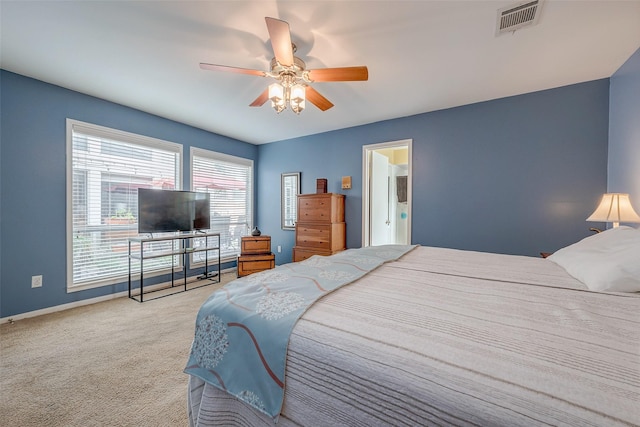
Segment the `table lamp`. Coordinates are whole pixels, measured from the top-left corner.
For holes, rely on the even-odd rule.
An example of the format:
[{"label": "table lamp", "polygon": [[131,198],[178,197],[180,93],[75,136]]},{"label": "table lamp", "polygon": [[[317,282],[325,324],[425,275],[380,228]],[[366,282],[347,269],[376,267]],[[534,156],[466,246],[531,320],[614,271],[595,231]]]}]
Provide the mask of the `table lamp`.
[{"label": "table lamp", "polygon": [[585,221],[602,222],[612,222],[614,228],[618,227],[620,222],[636,223],[640,223],[640,216],[634,211],[629,198],[629,194],[623,193],[605,193],[602,198],[599,205],[596,209]]}]

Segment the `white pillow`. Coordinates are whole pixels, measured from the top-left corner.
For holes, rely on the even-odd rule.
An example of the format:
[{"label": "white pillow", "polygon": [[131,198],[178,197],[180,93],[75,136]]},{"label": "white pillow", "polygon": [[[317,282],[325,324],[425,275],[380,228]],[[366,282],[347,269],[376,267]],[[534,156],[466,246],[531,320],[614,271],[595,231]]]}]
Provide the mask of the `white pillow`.
[{"label": "white pillow", "polygon": [[624,226],[620,226],[588,237],[578,242],[557,251],[547,258],[564,268],[569,274],[583,283],[591,290],[596,291],[627,292],[640,292],[640,229]]}]

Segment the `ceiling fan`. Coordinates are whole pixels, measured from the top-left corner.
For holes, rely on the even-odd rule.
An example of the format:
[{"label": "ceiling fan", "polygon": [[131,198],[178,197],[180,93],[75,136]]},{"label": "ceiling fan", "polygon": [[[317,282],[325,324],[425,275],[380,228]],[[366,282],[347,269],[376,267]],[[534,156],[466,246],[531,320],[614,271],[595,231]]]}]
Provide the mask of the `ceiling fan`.
[{"label": "ceiling fan", "polygon": [[275,57],[271,60],[270,71],[264,71],[204,63],[200,63],[200,68],[207,70],[222,71],[253,75],[263,77],[271,77],[277,80],[261,93],[249,106],[260,107],[270,99],[274,109],[279,113],[289,106],[297,115],[305,108],[305,99],[324,112],[334,106],[330,101],[309,85],[314,82],[361,81],[368,81],[368,70],[366,66],[315,69],[307,70],[305,62],[294,55],[296,47],[291,40],[289,24],[284,21],[266,16],[266,23]]}]

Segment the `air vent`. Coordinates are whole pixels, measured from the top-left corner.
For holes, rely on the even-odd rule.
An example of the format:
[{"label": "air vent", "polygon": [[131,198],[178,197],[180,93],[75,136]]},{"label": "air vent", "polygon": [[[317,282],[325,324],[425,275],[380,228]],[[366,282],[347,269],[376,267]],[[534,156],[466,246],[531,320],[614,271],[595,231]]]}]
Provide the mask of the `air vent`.
[{"label": "air vent", "polygon": [[496,29],[496,36],[506,33],[510,33],[524,27],[534,25],[538,22],[544,0],[533,0],[535,1],[521,2],[498,10]]}]

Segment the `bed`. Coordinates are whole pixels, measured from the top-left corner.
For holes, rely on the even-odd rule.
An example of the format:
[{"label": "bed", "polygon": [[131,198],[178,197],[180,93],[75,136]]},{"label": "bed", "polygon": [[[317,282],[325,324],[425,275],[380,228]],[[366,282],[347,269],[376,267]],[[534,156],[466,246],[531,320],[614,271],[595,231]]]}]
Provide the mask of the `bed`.
[{"label": "bed", "polygon": [[[417,246],[396,259],[385,262],[353,281],[330,292],[303,311],[292,330],[288,342],[282,406],[275,418],[196,375],[189,375],[188,404],[190,426],[295,426],[455,425],[498,426],[566,425],[585,426],[617,426],[640,425],[640,293],[640,230],[620,226],[620,232],[605,232],[557,252],[549,259]],[[612,288],[592,290],[614,275]],[[341,257],[358,256],[359,250],[348,250]]]}]

